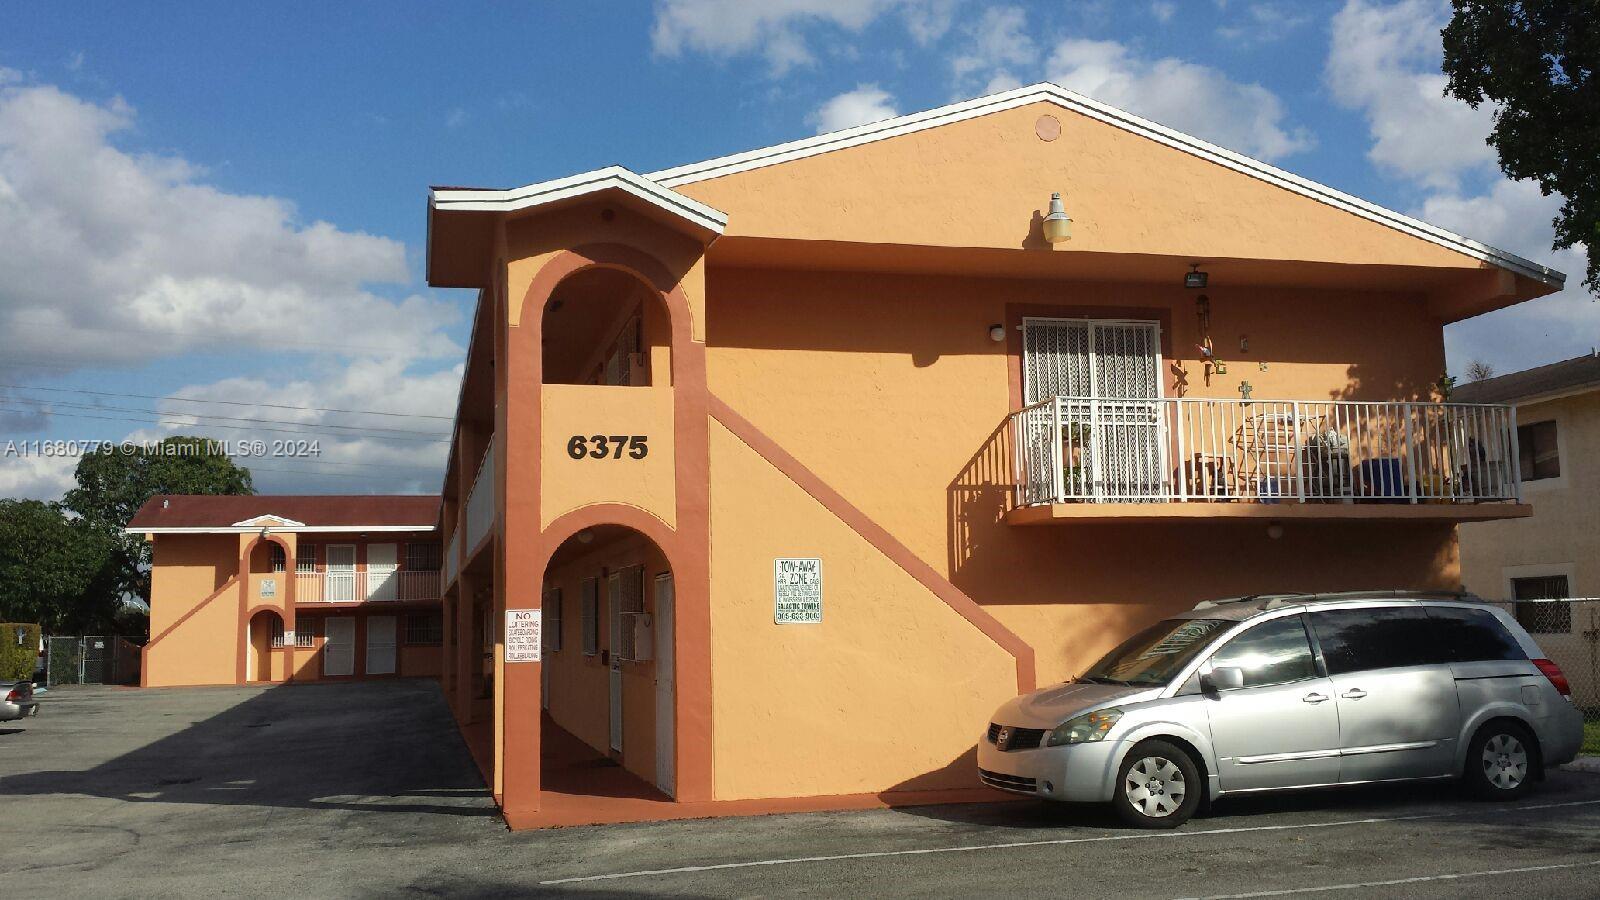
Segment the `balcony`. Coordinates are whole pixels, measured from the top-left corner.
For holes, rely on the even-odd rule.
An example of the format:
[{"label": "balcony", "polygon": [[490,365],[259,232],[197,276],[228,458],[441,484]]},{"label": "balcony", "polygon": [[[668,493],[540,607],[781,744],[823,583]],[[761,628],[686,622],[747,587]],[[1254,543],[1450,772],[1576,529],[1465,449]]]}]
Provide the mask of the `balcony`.
[{"label": "balcony", "polygon": [[359,571],[301,572],[295,575],[296,605],[321,603],[338,604],[374,602],[398,602],[438,600],[441,596],[441,580],[439,571],[397,571],[379,574]]},{"label": "balcony", "polygon": [[495,494],[495,456],[492,438],[482,459],[467,499],[465,514],[465,536],[467,553],[473,552],[494,526],[496,509]]},{"label": "balcony", "polygon": [[1455,521],[1519,517],[1532,512],[1521,504],[1514,410],[1506,406],[1396,402],[1242,400],[1179,398],[1143,399],[1055,397],[1028,406],[1009,417],[1016,481],[1015,509],[1007,516],[1015,525],[1084,518],[1433,519]]},{"label": "balcony", "polygon": [[459,557],[461,530],[459,526],[445,543],[443,562],[444,583],[446,587],[455,584]]}]

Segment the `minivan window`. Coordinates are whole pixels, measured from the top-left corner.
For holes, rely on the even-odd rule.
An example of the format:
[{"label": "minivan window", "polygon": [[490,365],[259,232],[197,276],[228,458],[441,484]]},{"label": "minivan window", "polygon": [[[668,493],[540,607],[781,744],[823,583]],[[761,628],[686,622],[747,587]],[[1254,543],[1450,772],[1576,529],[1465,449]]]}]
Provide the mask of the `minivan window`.
[{"label": "minivan window", "polygon": [[1321,611],[1310,614],[1311,622],[1329,675],[1369,670],[1447,662],[1447,656],[1428,616],[1418,607],[1381,607]]},{"label": "minivan window", "polygon": [[1286,683],[1317,677],[1313,654],[1300,616],[1291,616],[1266,622],[1252,628],[1228,641],[1212,658],[1213,666],[1237,667],[1243,671],[1245,688]]},{"label": "minivan window", "polygon": [[1079,680],[1088,682],[1147,685],[1166,684],[1192,659],[1208,646],[1214,636],[1235,623],[1227,620],[1209,619],[1176,619],[1159,622],[1133,636],[1090,668]]},{"label": "minivan window", "polygon": [[1512,660],[1525,660],[1527,656],[1518,643],[1492,614],[1484,610],[1459,607],[1427,607],[1427,613],[1434,626],[1439,644],[1447,650],[1449,661],[1458,662]]}]

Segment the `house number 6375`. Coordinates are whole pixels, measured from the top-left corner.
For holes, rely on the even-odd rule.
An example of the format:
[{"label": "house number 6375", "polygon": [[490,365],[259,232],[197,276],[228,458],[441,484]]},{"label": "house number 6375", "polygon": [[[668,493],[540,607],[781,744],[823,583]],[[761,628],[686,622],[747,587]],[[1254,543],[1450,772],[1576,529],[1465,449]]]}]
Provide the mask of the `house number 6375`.
[{"label": "house number 6375", "polygon": [[647,435],[597,435],[589,436],[575,435],[568,441],[567,450],[570,457],[576,460],[587,458],[600,459],[622,459],[625,453],[630,458],[637,460],[645,458],[648,454]]}]

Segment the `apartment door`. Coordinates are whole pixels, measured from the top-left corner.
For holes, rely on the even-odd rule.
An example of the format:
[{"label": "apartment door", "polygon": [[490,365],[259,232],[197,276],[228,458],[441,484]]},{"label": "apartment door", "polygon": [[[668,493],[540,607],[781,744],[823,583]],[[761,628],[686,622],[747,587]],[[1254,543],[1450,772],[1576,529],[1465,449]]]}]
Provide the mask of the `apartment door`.
[{"label": "apartment door", "polygon": [[[1166,429],[1160,397],[1162,384],[1159,323],[1153,321],[1041,318],[1024,319],[1023,365],[1024,399],[1029,404],[1062,397],[1061,433],[1042,432],[1044,440],[1062,442],[1061,471],[1031,473],[1029,478],[1060,479],[1058,486],[1044,492],[1074,498],[1113,502],[1146,501],[1164,498],[1169,486]],[[1023,439],[1040,439],[1040,433]]]},{"label": "apartment door", "polygon": [[325,584],[322,598],[329,602],[354,602],[358,599],[356,589],[356,546],[349,544],[327,545],[325,553]]},{"label": "apartment door", "polygon": [[656,576],[654,584],[655,665],[656,679],[655,712],[655,753],[657,786],[665,794],[675,797],[675,595],[672,575],[668,573]]},{"label": "apartment door", "polygon": [[382,601],[398,599],[397,543],[377,543],[367,545],[367,599]]},{"label": "apartment door", "polygon": [[610,749],[620,754],[623,748],[622,661],[620,650],[622,643],[621,603],[622,599],[622,571],[613,571],[608,578],[608,619],[609,641],[608,657],[609,663],[609,715]]},{"label": "apartment door", "polygon": [[396,616],[372,616],[367,618],[366,641],[366,666],[365,671],[367,675],[387,675],[396,673]]},{"label": "apartment door", "polygon": [[355,621],[353,617],[329,617],[324,620],[323,676],[349,676],[354,674]]}]

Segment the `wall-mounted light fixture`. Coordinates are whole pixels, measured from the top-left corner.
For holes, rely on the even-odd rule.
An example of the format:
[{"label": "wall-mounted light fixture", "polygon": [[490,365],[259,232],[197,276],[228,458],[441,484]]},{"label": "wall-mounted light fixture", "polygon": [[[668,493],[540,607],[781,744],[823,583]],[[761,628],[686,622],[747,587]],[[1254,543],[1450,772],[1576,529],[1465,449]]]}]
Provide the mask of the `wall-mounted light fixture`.
[{"label": "wall-mounted light fixture", "polygon": [[1003,325],[999,324],[992,324],[989,329],[989,338],[996,343],[1005,341],[1005,330]]},{"label": "wall-mounted light fixture", "polygon": [[1042,225],[1044,238],[1049,244],[1056,244],[1071,240],[1071,220],[1065,212],[1061,194],[1058,192],[1051,195],[1048,214],[1044,217]]},{"label": "wall-mounted light fixture", "polygon": [[1191,271],[1184,274],[1184,287],[1191,289],[1203,289],[1207,287],[1208,283],[1208,273],[1200,270],[1198,262],[1191,265]]},{"label": "wall-mounted light fixture", "polygon": [[1284,532],[1284,528],[1282,524],[1278,522],[1273,522],[1268,525],[1266,530],[1269,539],[1276,540],[1281,539]]},{"label": "wall-mounted light fixture", "polygon": [[576,538],[580,544],[590,544],[594,539],[593,531],[586,529],[580,531],[576,534]]}]

